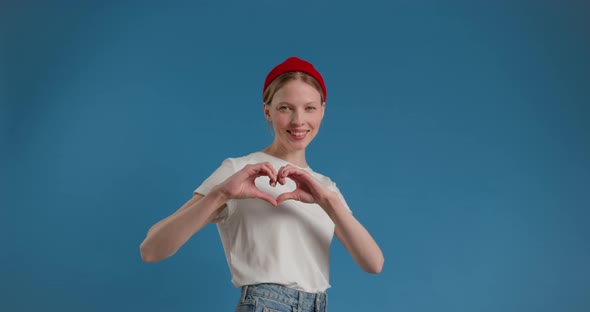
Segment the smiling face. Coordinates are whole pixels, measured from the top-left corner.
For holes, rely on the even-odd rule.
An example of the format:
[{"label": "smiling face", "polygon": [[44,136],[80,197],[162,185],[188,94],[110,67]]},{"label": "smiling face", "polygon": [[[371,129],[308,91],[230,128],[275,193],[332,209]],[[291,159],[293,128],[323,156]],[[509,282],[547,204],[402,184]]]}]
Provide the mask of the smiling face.
[{"label": "smiling face", "polygon": [[269,103],[264,104],[264,113],[267,120],[271,121],[275,132],[275,138],[274,145],[284,151],[291,152],[304,150],[318,133],[324,113],[325,105],[322,101],[322,97],[318,89],[309,83],[297,78],[293,78],[285,82],[272,96]]}]

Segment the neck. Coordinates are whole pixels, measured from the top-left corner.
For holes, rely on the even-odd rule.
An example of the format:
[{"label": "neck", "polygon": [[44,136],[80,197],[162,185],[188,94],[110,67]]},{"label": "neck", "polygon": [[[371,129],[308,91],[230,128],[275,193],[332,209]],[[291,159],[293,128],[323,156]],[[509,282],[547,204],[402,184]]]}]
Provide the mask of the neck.
[{"label": "neck", "polygon": [[305,156],[305,149],[299,150],[291,151],[281,146],[279,146],[273,143],[263,150],[263,152],[278,158],[282,159],[295,165],[301,167],[308,167]]}]

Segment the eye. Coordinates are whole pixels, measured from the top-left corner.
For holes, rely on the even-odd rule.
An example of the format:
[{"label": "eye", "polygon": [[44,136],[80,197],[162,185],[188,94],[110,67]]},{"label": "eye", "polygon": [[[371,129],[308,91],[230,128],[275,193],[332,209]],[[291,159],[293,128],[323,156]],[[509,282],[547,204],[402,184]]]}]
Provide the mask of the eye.
[{"label": "eye", "polygon": [[318,108],[311,106],[305,108],[308,110],[315,110]]},{"label": "eye", "polygon": [[283,106],[279,106],[278,109],[280,111],[284,111],[289,109],[289,107],[284,105]]}]

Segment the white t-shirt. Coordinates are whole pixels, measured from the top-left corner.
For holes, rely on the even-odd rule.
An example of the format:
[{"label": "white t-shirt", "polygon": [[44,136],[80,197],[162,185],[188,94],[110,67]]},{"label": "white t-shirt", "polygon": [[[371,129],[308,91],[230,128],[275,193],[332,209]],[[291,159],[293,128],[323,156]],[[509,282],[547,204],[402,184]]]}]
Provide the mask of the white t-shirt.
[{"label": "white t-shirt", "polygon": [[[310,292],[321,292],[329,288],[329,256],[330,246],[334,233],[334,223],[318,204],[308,204],[293,200],[286,200],[276,207],[261,199],[228,200],[227,206],[217,217],[216,222],[232,277],[232,283],[237,287],[261,283],[275,283],[299,290]],[[283,166],[291,163],[262,152],[256,152],[242,157],[225,159],[219,168],[193,192],[205,195],[215,186],[221,183],[248,164],[253,164],[268,161],[277,171]],[[295,182],[286,178],[286,185],[269,186],[269,177],[258,177],[255,182],[258,188],[276,198],[279,194],[295,190]],[[313,177],[331,190],[337,193],[345,206],[350,211],[336,184],[327,177],[313,171],[308,167],[299,167],[311,173]]]}]

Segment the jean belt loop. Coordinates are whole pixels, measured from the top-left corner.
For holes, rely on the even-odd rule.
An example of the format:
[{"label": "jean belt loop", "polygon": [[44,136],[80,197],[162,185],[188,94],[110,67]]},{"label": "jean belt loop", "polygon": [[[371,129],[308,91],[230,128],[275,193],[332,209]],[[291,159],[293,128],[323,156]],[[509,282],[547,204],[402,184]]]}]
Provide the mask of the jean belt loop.
[{"label": "jean belt loop", "polygon": [[317,312],[319,311],[320,306],[319,302],[320,304],[320,293],[315,293],[314,304],[314,311]]},{"label": "jean belt loop", "polygon": [[242,292],[240,300],[241,300],[241,303],[244,303],[245,302],[245,298],[248,290],[248,285],[246,285],[242,287]]},{"label": "jean belt loop", "polygon": [[298,291],[298,304],[297,311],[302,311],[303,309],[303,304],[305,296],[303,291]]},{"label": "jean belt loop", "polygon": [[[327,299],[327,295],[325,291],[323,291],[318,293],[316,299],[316,311],[320,312],[322,311],[326,311]],[[322,310],[321,308],[323,302],[324,303],[324,307]]]}]

